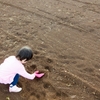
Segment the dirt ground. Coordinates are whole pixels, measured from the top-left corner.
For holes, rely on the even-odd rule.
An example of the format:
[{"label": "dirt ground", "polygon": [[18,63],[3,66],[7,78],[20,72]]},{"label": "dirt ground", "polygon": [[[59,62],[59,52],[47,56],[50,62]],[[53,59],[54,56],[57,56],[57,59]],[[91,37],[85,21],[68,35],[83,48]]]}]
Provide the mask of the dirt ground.
[{"label": "dirt ground", "polygon": [[0,0],[0,63],[7,57],[15,54],[18,49],[23,46],[27,45],[31,47],[34,53],[34,58],[25,65],[26,69],[29,73],[33,73],[35,70],[39,70],[45,73],[45,76],[40,79],[29,80],[22,77],[21,76],[18,85],[24,89],[19,93],[8,93],[8,85],[0,84],[0,100],[100,100],[100,0]]}]

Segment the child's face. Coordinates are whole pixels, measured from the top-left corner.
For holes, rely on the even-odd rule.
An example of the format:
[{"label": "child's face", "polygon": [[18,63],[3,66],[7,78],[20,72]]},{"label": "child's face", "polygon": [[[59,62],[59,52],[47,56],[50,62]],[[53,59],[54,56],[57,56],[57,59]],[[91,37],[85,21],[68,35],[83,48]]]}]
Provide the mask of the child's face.
[{"label": "child's face", "polygon": [[21,61],[22,64],[25,64],[27,62],[25,58],[24,60]]}]

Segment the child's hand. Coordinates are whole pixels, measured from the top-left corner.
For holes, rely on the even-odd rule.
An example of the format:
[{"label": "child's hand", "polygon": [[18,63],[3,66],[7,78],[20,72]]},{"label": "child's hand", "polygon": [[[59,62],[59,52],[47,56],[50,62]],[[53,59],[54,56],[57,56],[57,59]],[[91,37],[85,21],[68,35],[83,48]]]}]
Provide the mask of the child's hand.
[{"label": "child's hand", "polygon": [[37,78],[41,78],[43,75],[44,77],[44,73],[39,73],[39,71],[35,71],[34,73]]}]

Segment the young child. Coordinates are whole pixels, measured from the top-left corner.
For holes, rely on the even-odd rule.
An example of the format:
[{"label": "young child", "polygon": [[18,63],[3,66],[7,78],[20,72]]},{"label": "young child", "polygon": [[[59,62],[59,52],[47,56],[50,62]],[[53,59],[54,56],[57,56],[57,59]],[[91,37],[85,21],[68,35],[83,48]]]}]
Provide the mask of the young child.
[{"label": "young child", "polygon": [[24,65],[22,64],[25,64],[28,60],[32,59],[33,55],[33,53],[30,47],[26,46],[24,47],[23,47],[18,51],[16,56],[10,56],[4,60],[4,61],[0,66],[0,83],[4,84],[8,84],[10,85],[9,88],[9,92],[19,92],[23,89],[18,87],[17,88],[17,84],[19,77],[20,76],[21,76],[25,78],[33,80],[35,77],[41,78],[44,74],[45,73],[40,73],[39,75],[39,71],[35,71],[33,74],[29,74],[25,69]]}]

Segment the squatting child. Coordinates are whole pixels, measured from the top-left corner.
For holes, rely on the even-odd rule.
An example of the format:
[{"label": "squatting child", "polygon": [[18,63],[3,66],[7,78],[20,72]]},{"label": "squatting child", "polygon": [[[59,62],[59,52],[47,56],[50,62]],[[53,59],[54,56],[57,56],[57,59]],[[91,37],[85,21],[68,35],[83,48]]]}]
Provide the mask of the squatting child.
[{"label": "squatting child", "polygon": [[26,46],[23,47],[19,50],[18,51],[15,57],[14,55],[12,56],[10,56],[4,60],[4,61],[0,66],[0,83],[5,84],[9,84],[9,92],[19,92],[23,89],[19,87],[17,87],[17,83],[19,79],[20,75],[21,76],[28,79],[32,80],[36,77],[40,78],[45,74],[43,73],[39,73],[39,71],[35,71],[34,73],[30,74],[25,70],[25,68],[24,64],[31,59],[32,59],[33,55],[32,49],[30,47]]}]

